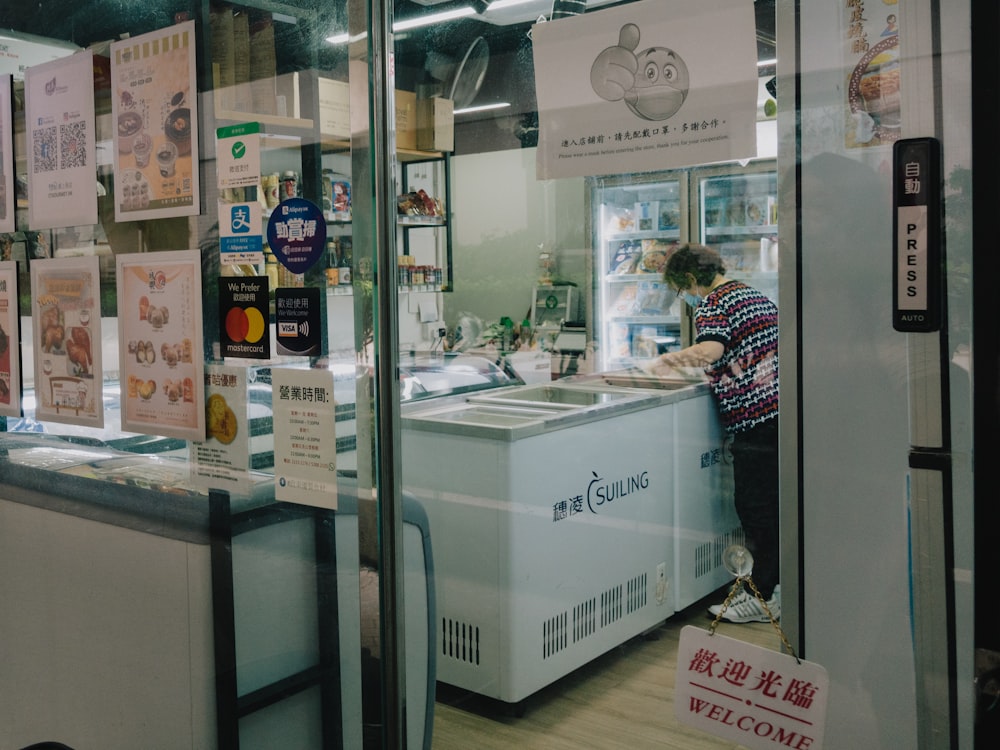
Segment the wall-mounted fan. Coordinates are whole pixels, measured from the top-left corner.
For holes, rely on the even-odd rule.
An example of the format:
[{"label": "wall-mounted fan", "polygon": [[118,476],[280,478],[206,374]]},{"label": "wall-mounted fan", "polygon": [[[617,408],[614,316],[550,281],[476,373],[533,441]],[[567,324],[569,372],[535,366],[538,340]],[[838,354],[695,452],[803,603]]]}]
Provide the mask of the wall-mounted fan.
[{"label": "wall-mounted fan", "polygon": [[453,101],[455,109],[467,107],[472,103],[483,84],[490,57],[489,47],[485,39],[480,36],[475,38],[458,61],[436,52],[429,54],[425,63],[425,70],[437,81],[441,82],[440,95]]}]

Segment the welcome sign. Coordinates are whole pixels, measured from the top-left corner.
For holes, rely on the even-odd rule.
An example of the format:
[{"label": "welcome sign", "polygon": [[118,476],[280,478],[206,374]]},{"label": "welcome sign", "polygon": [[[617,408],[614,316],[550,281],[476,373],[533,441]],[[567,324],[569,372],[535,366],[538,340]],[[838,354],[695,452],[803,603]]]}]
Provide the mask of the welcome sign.
[{"label": "welcome sign", "polygon": [[753,645],[692,626],[682,628],[679,645],[674,705],[678,721],[754,750],[779,747],[801,750],[821,750],[823,741],[830,680],[824,667],[780,652]]}]

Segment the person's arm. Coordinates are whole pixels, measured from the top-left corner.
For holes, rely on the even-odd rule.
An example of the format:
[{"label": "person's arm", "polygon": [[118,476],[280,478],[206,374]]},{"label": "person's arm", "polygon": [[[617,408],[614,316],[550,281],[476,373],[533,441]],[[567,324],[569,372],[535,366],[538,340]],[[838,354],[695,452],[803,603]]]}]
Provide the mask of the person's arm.
[{"label": "person's arm", "polygon": [[675,352],[668,352],[661,355],[655,360],[654,370],[662,365],[671,368],[678,367],[704,367],[718,361],[723,355],[725,350],[723,344],[717,341],[704,341]]}]

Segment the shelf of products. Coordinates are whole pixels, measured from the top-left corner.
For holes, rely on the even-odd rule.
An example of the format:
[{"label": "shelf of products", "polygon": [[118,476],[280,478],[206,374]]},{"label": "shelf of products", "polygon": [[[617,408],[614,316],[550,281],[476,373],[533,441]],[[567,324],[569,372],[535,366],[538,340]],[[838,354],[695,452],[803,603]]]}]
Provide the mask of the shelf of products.
[{"label": "shelf of products", "polygon": [[596,256],[594,262],[600,273],[596,281],[595,328],[602,368],[613,369],[629,365],[636,359],[645,359],[676,343],[680,324],[680,310],[674,294],[662,279],[663,266],[669,251],[684,238],[686,225],[686,179],[682,173],[632,180],[626,176],[618,178],[595,178],[590,185],[591,212]]},{"label": "shelf of products", "polygon": [[591,178],[588,182],[591,227],[593,235],[595,278],[592,327],[599,346],[600,366],[605,369],[624,367],[691,342],[690,308],[678,300],[662,279],[663,266],[671,249],[682,242],[699,242],[715,248],[722,255],[728,277],[747,282],[777,301],[777,179],[774,161],[767,160],[744,165],[734,164],[668,172]]},{"label": "shelf of products", "polygon": [[777,302],[777,176],[772,163],[766,162],[748,169],[724,171],[720,170],[706,171],[695,176],[699,213],[699,232],[701,241],[717,249],[726,265],[727,275],[757,288]]},{"label": "shelf of products", "polygon": [[397,202],[397,221],[401,234],[398,282],[401,288],[408,287],[419,290],[446,291],[453,289],[452,255],[452,230],[449,217],[451,174],[450,156],[446,153],[439,158],[428,158],[401,163],[401,193]]}]

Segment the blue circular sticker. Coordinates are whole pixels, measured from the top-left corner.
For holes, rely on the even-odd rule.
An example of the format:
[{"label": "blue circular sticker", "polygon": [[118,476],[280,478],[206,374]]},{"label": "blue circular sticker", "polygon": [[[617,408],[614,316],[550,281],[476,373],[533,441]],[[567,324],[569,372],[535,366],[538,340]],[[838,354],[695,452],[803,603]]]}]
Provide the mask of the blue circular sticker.
[{"label": "blue circular sticker", "polygon": [[326,241],[326,223],[321,209],[313,203],[303,198],[293,197],[280,202],[273,210],[268,222],[267,233],[267,240],[271,250],[277,260],[290,271],[294,273],[303,273],[323,257]]}]

